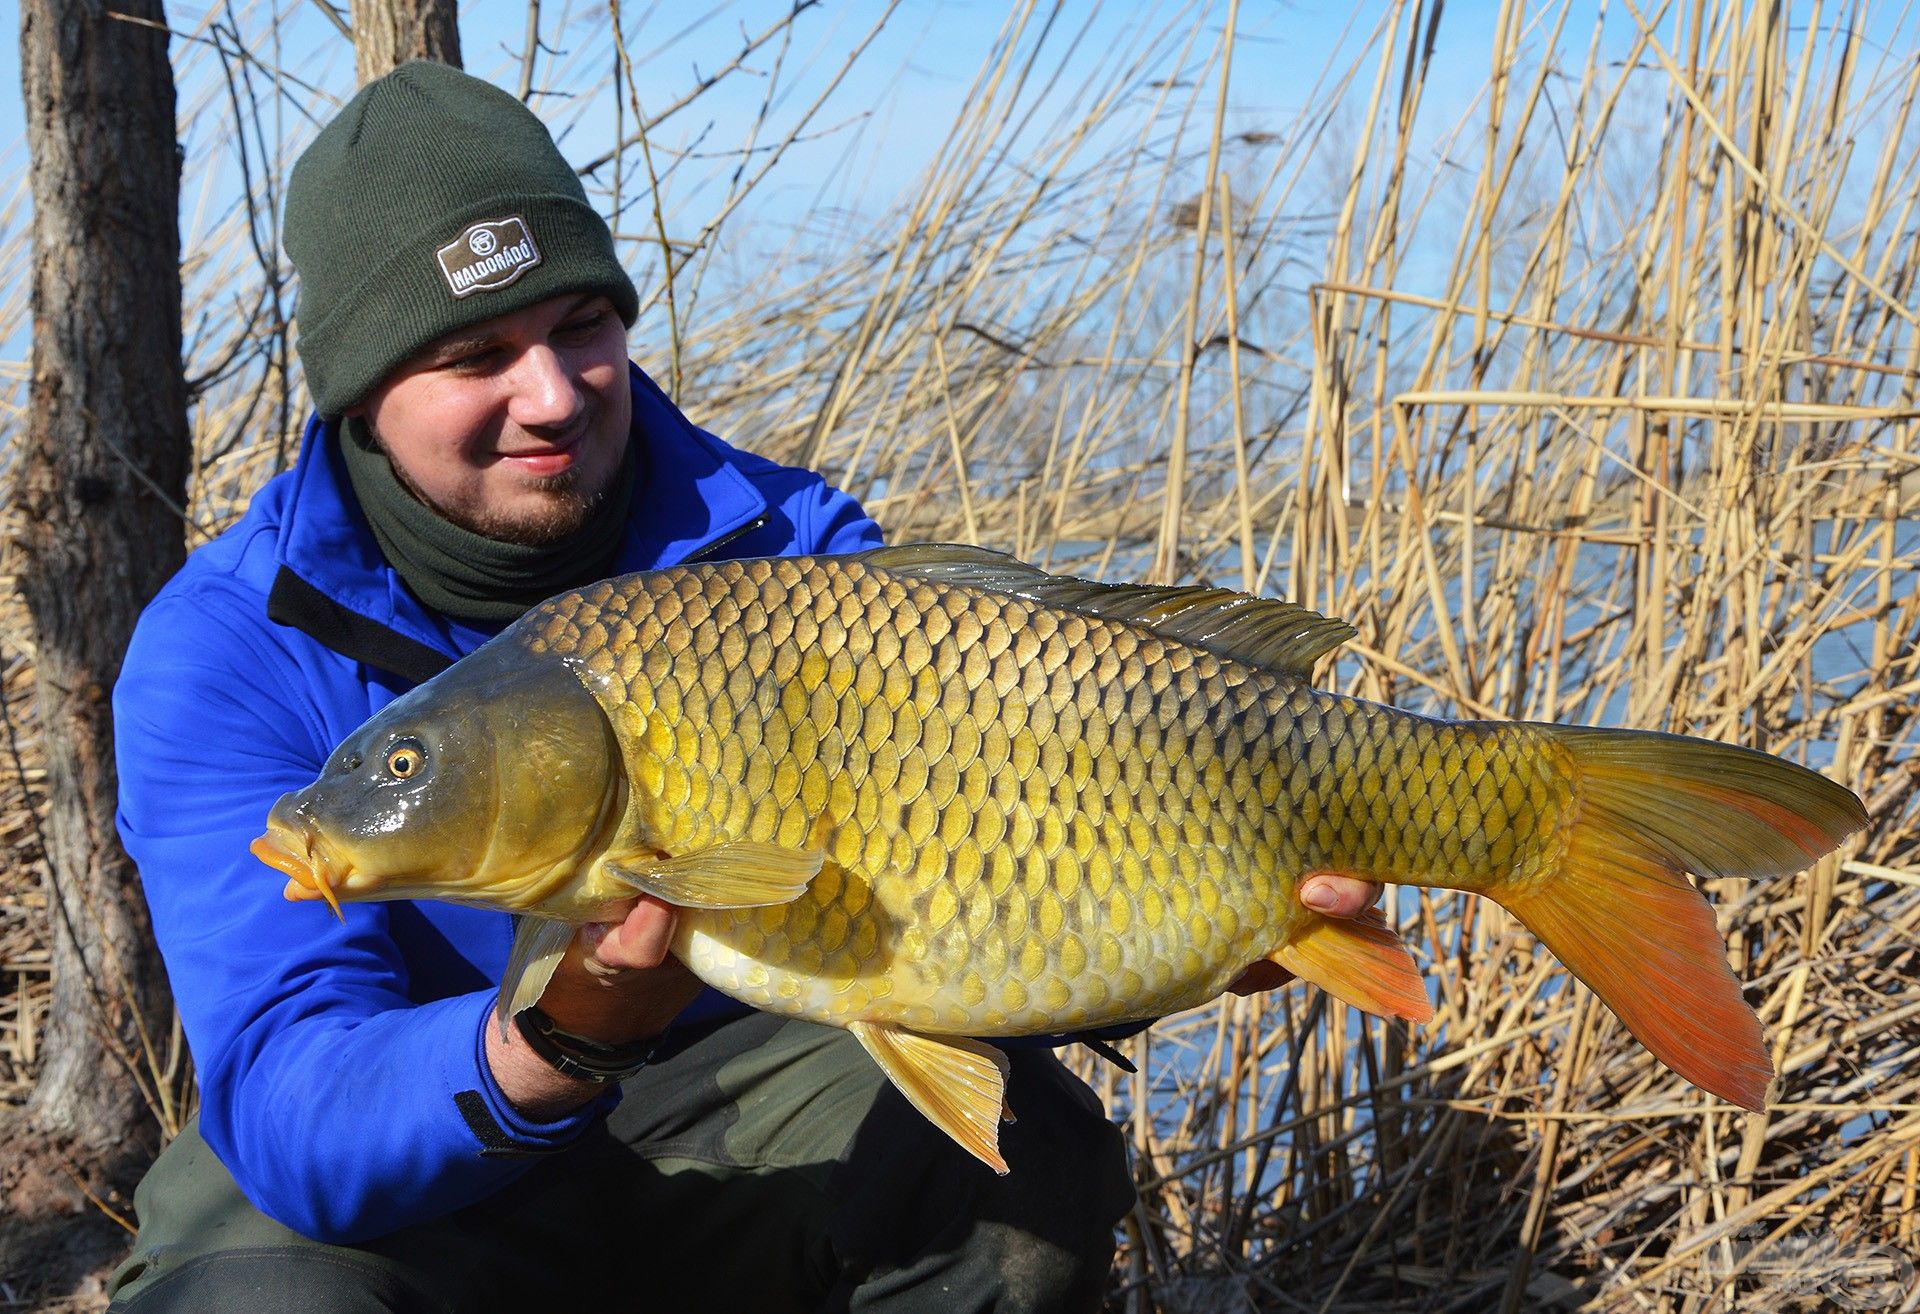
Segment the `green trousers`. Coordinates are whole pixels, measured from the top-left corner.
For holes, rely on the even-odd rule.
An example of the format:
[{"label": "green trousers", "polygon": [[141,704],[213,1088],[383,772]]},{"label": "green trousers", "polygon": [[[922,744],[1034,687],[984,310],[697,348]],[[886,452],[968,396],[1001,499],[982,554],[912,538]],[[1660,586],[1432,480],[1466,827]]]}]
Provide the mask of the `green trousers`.
[{"label": "green trousers", "polygon": [[192,1125],[160,1157],[135,1193],[140,1229],[132,1255],[112,1277],[110,1314],[360,1314],[364,1311],[524,1311],[552,1306],[641,1311],[882,1311],[914,1314],[1096,1309],[1106,1285],[1116,1222],[1133,1201],[1120,1138],[1090,1091],[1045,1050],[1015,1051],[1008,1094],[1018,1120],[1001,1128],[1010,1174],[1000,1178],[952,1144],[894,1091],[847,1032],[757,1014],[714,1027],[628,1082],[616,1113],[566,1151],[543,1158],[509,1186],[475,1205],[358,1246],[331,1246],[308,1240],[255,1210]]}]

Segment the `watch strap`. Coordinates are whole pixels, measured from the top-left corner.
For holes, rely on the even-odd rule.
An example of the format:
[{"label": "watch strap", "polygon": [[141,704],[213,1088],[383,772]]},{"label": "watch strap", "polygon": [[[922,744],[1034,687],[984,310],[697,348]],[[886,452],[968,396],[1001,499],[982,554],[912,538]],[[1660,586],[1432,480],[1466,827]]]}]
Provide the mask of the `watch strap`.
[{"label": "watch strap", "polygon": [[528,1048],[562,1075],[601,1084],[620,1082],[643,1069],[654,1057],[660,1039],[657,1035],[620,1045],[608,1045],[564,1030],[536,1004],[515,1014],[514,1022]]}]

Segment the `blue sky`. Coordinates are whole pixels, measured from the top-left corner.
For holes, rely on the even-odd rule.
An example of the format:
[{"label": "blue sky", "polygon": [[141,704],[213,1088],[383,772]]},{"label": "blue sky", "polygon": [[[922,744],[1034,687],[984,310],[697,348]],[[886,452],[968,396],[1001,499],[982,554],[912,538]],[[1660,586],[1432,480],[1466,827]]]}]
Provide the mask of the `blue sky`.
[{"label": "blue sky", "polygon": [[[724,206],[729,180],[743,168],[750,177],[767,155],[736,152],[756,132],[764,149],[812,111],[800,138],[726,223],[727,259],[750,268],[757,251],[791,242],[826,244],[858,230],[898,201],[936,155],[1013,6],[1001,0],[906,0],[891,12],[875,0],[820,4],[652,135],[670,237],[691,237]],[[234,211],[241,195],[234,121],[213,40],[226,27],[242,33],[255,59],[325,93],[264,100],[264,145],[289,161],[314,130],[307,106],[337,105],[353,92],[351,47],[312,0],[235,0],[232,6],[180,2],[167,6],[187,166],[181,198],[181,232],[188,251]],[[1362,39],[1384,7],[1331,4],[1250,0],[1241,7],[1230,128],[1287,122],[1344,30]],[[642,109],[654,114],[737,56],[746,35],[764,32],[791,8],[790,0],[698,0],[622,8]],[[1158,38],[1163,59],[1193,32],[1192,66],[1203,63],[1225,20],[1225,3],[1067,5],[1047,32],[1045,67],[1058,62],[1067,72],[1049,93],[1036,96],[1033,133],[1076,110],[1070,90],[1078,79]],[[606,4],[545,1],[533,102],[576,164],[597,155],[614,141],[615,108],[605,82],[613,61]],[[467,70],[518,90],[527,6],[502,0],[469,0],[461,19]],[[0,97],[0,143],[7,172],[24,187],[22,105],[17,93]],[[646,182],[635,152],[616,229],[651,235],[651,208],[631,204]],[[24,356],[23,322],[0,326],[0,360]],[[18,43],[0,44],[12,86],[18,86]],[[206,275],[222,282],[248,276],[244,265],[228,264]],[[1121,114],[1104,131],[1132,133],[1138,125]],[[1035,44],[1046,15],[1031,21],[1025,41]],[[0,292],[23,274],[0,270]],[[840,77],[817,111],[811,106]]]},{"label": "blue sky", "polygon": [[[757,170],[766,153],[737,153],[756,130],[762,147],[789,132],[884,16],[885,23],[768,177],[727,219],[723,267],[751,270],[760,254],[788,242],[826,247],[860,230],[909,193],[964,110],[969,87],[1014,7],[1005,0],[904,0],[889,16],[882,0],[849,0],[814,7],[696,103],[663,123],[653,136],[669,237],[690,238],[724,206],[730,178]],[[235,25],[258,58],[318,88],[336,103],[352,93],[351,48],[313,0],[234,0],[233,4],[176,3],[169,6],[188,171],[182,195],[182,228],[188,247],[235,210],[239,195],[233,119],[210,39],[215,25]],[[1325,68],[1358,52],[1389,5],[1247,0],[1241,5],[1227,125],[1229,133],[1284,128],[1293,121]],[[1031,93],[1033,140],[1077,114],[1071,88],[1098,68],[1157,42],[1158,67],[1173,75],[1206,65],[1228,10],[1225,3],[1096,4],[1075,0],[1053,18],[1041,67],[1063,69],[1057,84]],[[789,10],[791,0],[681,0],[622,6],[643,109],[655,113],[738,54],[744,34],[762,32]],[[613,59],[605,3],[545,0],[535,103],[575,162],[593,157],[613,140],[616,109],[604,83]],[[1483,93],[1497,7],[1484,0],[1446,6],[1435,69],[1422,110],[1422,137],[1436,144]],[[527,8],[511,0],[469,0],[461,18],[468,70],[517,90]],[[265,145],[289,161],[313,129],[291,97],[266,103]],[[18,189],[25,175],[18,94],[0,96],[0,149]],[[1900,10],[1870,9],[1862,22],[1889,31],[1877,42],[1894,70],[1913,54]],[[1599,4],[1578,0],[1561,39],[1563,62],[1578,69]],[[1127,135],[1138,130],[1144,103],[1122,104],[1095,132]],[[1632,24],[1621,3],[1608,4],[1606,46],[1622,48]],[[630,206],[615,223],[625,233],[650,234],[652,211],[644,204]],[[0,360],[19,360],[23,323],[0,324]],[[1186,140],[1203,141],[1214,92],[1208,86]],[[634,153],[623,199],[645,194],[645,176]],[[7,40],[0,54],[17,87],[17,45]],[[0,270],[0,295],[19,287],[18,266]],[[1547,20],[1536,15],[1523,39],[1537,46]],[[1195,44],[1183,65],[1173,56],[1189,32]],[[205,277],[241,277],[245,270],[231,266]],[[1026,42],[1035,43],[1044,13],[1031,23]],[[1456,149],[1475,152],[1471,133]]]},{"label": "blue sky", "polygon": [[[897,8],[748,208],[752,215],[883,208],[924,166],[961,109],[970,83],[1012,7],[997,0],[908,0]],[[783,82],[766,129],[777,140],[780,122],[798,116],[887,10],[874,0],[822,5],[798,17],[784,52],[772,42],[751,60],[752,72],[728,79],[662,127],[657,141],[666,151],[696,149],[722,158],[680,162],[675,204],[687,204],[705,187],[720,187],[738,162],[723,151],[746,137],[779,56]],[[739,51],[742,32],[760,33],[789,8],[787,0],[698,1],[624,8],[644,109],[667,104]],[[1252,0],[1241,8],[1233,105],[1237,120],[1286,119],[1302,86],[1321,68],[1355,11],[1347,5]],[[601,76],[611,62],[605,5],[548,3],[543,6],[543,38],[561,53],[544,55],[534,86],[562,93],[534,99],[576,162],[597,153],[613,137],[612,105],[604,94],[583,112],[564,93]],[[351,51],[311,0],[280,0],[277,56],[268,0],[233,8],[260,57],[341,98],[351,93]],[[1199,26],[1202,47],[1215,40],[1227,6],[1204,4],[1070,6],[1054,27],[1063,33],[1091,14],[1091,34],[1074,53],[1082,69],[1134,40],[1144,25]],[[182,34],[172,45],[191,151],[215,149],[211,128],[226,116],[194,117],[201,93],[222,95],[206,38],[210,24],[230,22],[225,6],[169,4],[168,21]],[[526,6],[501,0],[472,0],[462,11],[462,41],[468,70],[517,89]],[[0,98],[0,138],[16,177],[24,162],[18,93]],[[0,46],[8,85],[18,86],[18,43]],[[288,110],[282,128],[295,139],[310,130]],[[1369,26],[1377,6],[1360,6],[1360,31]],[[183,197],[183,223],[193,224],[192,199]]]},{"label": "blue sky", "polygon": [[[905,0],[852,69],[750,208],[789,217],[818,207],[864,209],[883,206],[919,173],[957,114],[972,78],[1013,6],[1005,0]],[[823,4],[799,17],[785,51],[772,43],[751,61],[753,73],[727,80],[660,131],[663,148],[721,150],[744,139],[778,54],[783,55],[783,91],[769,122],[797,114],[887,10],[878,0]],[[1248,0],[1241,6],[1230,117],[1243,125],[1290,120],[1308,86],[1347,33],[1350,50],[1388,8],[1384,2],[1350,5],[1317,1]],[[789,0],[679,0],[623,7],[644,107],[668,103],[739,50],[742,32],[761,32],[789,8]],[[279,10],[277,59],[287,70],[341,97],[351,93],[351,51],[310,0],[256,0],[231,6],[240,28],[272,62],[273,9]],[[1484,85],[1495,6],[1483,0],[1448,5],[1442,25],[1439,67],[1424,113],[1435,125],[1450,120]],[[1148,25],[1198,26],[1209,44],[1226,16],[1225,3],[1095,4],[1069,3],[1055,25],[1062,32],[1088,20],[1092,32],[1073,57],[1081,69],[1128,44]],[[564,93],[601,74],[610,62],[605,4],[546,1],[542,36],[561,53],[546,56],[535,86]],[[467,68],[504,85],[517,87],[527,8],[510,0],[468,0],[461,18]],[[567,104],[564,94],[535,99],[543,114],[560,125],[568,155],[584,159],[612,137],[612,107],[604,95],[583,111]],[[187,112],[196,86],[209,91],[207,47],[177,39],[172,43]],[[177,2],[167,8],[174,29],[204,39],[210,23],[231,21],[227,6]],[[18,94],[0,96],[0,145],[16,178],[24,162]],[[684,161],[676,184],[725,178],[737,160]],[[1567,25],[1564,43],[1577,60],[1596,6],[1581,2]],[[0,42],[0,76],[18,86],[18,42]],[[1869,27],[1901,28],[1897,13],[1868,9]],[[1628,22],[1615,4],[1609,26],[1620,36]],[[294,116],[285,129],[295,138],[305,129]],[[1816,13],[1802,0],[1790,13]]]}]

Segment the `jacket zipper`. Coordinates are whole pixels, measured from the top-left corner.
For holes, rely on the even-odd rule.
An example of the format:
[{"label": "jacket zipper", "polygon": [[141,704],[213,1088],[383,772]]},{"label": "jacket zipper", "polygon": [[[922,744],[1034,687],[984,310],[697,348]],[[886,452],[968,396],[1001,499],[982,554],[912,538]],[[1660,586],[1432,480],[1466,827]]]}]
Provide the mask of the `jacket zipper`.
[{"label": "jacket zipper", "polygon": [[683,564],[689,564],[709,557],[727,544],[763,527],[768,523],[769,517],[764,515],[720,537],[684,559]]}]

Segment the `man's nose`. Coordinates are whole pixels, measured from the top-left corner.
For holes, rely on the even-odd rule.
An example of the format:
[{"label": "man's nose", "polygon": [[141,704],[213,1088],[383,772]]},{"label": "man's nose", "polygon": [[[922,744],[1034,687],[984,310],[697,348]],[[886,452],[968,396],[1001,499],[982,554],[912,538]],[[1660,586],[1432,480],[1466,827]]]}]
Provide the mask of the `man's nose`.
[{"label": "man's nose", "polygon": [[585,402],[584,392],[560,355],[543,343],[527,349],[514,365],[507,417],[520,427],[530,429],[562,429],[576,419]]}]

